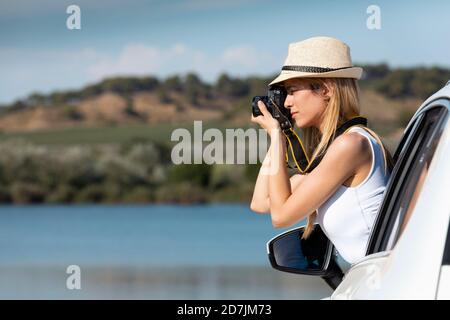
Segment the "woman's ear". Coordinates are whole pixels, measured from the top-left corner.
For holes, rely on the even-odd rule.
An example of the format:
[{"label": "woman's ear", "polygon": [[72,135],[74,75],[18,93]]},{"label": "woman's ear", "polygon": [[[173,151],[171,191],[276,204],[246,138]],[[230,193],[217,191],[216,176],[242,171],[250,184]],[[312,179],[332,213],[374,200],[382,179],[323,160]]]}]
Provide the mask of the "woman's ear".
[{"label": "woman's ear", "polygon": [[321,92],[325,99],[325,100],[329,101],[334,92],[334,90],[333,86],[329,81],[325,81],[323,85],[322,86],[322,90]]}]

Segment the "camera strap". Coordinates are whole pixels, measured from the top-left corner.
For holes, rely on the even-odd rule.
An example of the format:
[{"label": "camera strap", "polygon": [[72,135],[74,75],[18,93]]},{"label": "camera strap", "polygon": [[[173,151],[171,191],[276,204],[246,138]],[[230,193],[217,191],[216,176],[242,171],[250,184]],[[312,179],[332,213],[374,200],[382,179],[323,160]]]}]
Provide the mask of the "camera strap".
[{"label": "camera strap", "polygon": [[[301,174],[309,173],[318,165],[324,156],[325,152],[321,155],[317,157],[311,162],[308,156],[303,143],[297,133],[293,129],[291,125],[290,127],[282,130],[284,135],[285,135],[287,148],[286,153],[286,160],[288,167],[292,168],[289,164],[289,153],[295,164],[295,166]],[[326,148],[327,149],[333,140],[340,135],[348,131],[351,127],[356,126],[367,126],[367,119],[361,116],[357,116],[350,119],[345,122],[336,129],[334,137]]]}]

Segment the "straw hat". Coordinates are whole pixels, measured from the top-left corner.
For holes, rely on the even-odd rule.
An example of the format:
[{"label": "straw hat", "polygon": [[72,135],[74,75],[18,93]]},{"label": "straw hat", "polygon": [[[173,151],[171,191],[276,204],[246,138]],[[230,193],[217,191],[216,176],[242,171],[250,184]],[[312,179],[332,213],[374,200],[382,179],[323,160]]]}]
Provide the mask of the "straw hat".
[{"label": "straw hat", "polygon": [[277,84],[292,78],[308,77],[333,78],[351,78],[360,79],[362,72],[362,68],[353,66],[350,54],[350,48],[344,43],[337,39],[329,37],[314,37],[298,42],[289,44],[288,54],[281,72],[279,76],[272,81],[269,85]]}]

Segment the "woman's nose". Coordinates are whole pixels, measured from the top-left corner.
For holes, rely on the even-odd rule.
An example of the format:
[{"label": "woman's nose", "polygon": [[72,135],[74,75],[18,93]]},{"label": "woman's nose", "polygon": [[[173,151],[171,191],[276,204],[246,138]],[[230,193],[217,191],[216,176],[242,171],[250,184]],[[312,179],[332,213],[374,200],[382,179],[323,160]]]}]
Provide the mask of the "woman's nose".
[{"label": "woman's nose", "polygon": [[285,100],[284,105],[286,108],[290,108],[292,105],[292,95],[290,95],[288,94]]}]

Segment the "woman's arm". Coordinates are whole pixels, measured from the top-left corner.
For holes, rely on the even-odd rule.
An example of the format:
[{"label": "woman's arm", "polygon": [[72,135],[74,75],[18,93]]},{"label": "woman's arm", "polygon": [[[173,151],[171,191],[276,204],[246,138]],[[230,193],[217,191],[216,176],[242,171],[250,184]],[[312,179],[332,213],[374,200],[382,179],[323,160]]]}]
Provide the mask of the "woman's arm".
[{"label": "woman's arm", "polygon": [[[269,181],[269,173],[271,154],[271,148],[270,146],[259,171],[254,190],[252,200],[250,206],[251,210],[260,213],[270,213]],[[297,188],[304,179],[305,175],[295,174],[289,178],[292,192]]]},{"label": "woman's arm", "polygon": [[[345,180],[356,172],[356,168],[371,160],[371,156],[370,145],[367,139],[356,133],[349,133],[338,137],[331,145],[324,157],[317,167],[302,181],[301,187],[291,192],[286,175],[286,169],[281,166],[277,174],[269,175],[269,186],[270,208],[273,227],[288,227],[307,217],[310,213],[314,211],[334,193]],[[272,155],[276,156],[278,152],[283,152],[283,148],[282,139],[279,139],[277,144],[273,144]],[[279,153],[277,157],[282,157]]]},{"label": "woman's arm", "polygon": [[252,198],[250,206],[251,210],[260,213],[269,213],[270,205],[269,193],[268,184],[269,183],[268,176],[266,172],[267,169],[270,165],[270,154],[271,146],[266,155],[264,160],[261,165],[256,181]]},{"label": "woman's arm", "polygon": [[289,183],[289,179],[286,167],[279,164],[283,163],[286,151],[286,145],[282,136],[281,129],[276,130],[272,130],[271,139],[271,159],[273,159],[272,173],[269,177],[269,196],[271,199],[270,206],[270,210],[272,214],[272,221],[275,227],[278,223],[278,218],[279,214],[273,214],[275,210],[283,206],[283,205],[292,193],[291,187]]}]

